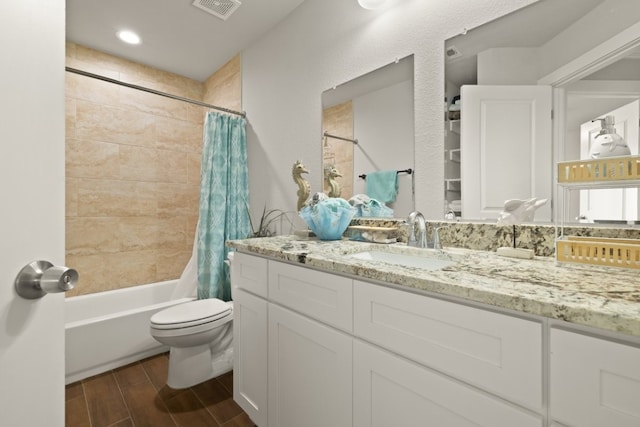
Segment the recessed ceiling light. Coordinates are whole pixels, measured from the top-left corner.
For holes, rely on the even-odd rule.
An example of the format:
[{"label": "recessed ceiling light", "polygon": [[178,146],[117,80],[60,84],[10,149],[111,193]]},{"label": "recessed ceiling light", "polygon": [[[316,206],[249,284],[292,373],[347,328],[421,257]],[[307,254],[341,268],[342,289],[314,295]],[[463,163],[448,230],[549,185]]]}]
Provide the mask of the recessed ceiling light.
[{"label": "recessed ceiling light", "polygon": [[117,37],[124,42],[130,44],[140,44],[141,40],[139,36],[135,33],[131,31],[127,30],[123,30],[118,32],[117,33]]},{"label": "recessed ceiling light", "polygon": [[359,5],[363,8],[371,10],[376,9],[382,6],[386,1],[387,0],[358,0]]}]

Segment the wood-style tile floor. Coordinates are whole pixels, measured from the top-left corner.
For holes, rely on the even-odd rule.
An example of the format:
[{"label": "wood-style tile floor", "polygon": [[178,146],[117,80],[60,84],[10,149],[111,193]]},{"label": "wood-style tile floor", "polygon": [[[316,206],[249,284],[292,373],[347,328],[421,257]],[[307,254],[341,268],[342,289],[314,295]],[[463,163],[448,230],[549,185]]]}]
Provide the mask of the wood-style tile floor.
[{"label": "wood-style tile floor", "polygon": [[233,372],[228,373],[188,389],[178,390],[169,388],[166,384],[168,361],[168,354],[164,353],[66,386],[66,427],[198,427],[202,426],[215,427],[254,427],[253,423],[232,398]]}]

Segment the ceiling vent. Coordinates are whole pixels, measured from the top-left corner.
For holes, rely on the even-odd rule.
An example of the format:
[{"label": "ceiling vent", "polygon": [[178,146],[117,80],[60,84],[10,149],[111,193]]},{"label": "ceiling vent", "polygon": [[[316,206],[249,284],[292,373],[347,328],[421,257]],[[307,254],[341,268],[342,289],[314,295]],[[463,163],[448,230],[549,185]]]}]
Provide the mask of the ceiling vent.
[{"label": "ceiling vent", "polygon": [[204,11],[213,15],[223,20],[227,20],[232,13],[241,5],[241,2],[237,0],[195,0],[192,4],[197,7]]},{"label": "ceiling vent", "polygon": [[459,57],[462,56],[461,52],[454,46],[450,46],[446,48],[445,53],[445,58],[448,60],[454,59]]}]

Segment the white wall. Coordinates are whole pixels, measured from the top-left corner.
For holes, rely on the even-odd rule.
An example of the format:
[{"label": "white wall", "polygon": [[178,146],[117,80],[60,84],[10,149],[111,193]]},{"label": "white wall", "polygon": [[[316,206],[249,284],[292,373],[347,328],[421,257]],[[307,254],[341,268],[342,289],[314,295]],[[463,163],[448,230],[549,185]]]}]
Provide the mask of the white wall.
[{"label": "white wall", "polygon": [[243,108],[248,114],[248,140],[251,204],[255,215],[268,200],[268,207],[295,210],[297,188],[291,176],[291,168],[296,159],[301,159],[311,171],[309,178],[313,193],[321,189],[321,93],[325,90],[409,55],[414,54],[414,106],[416,190],[416,207],[429,218],[442,218],[444,201],[443,126],[444,73],[444,40],[531,3],[534,0],[390,0],[388,7],[375,11],[368,11],[359,7],[356,0],[307,0],[261,40],[243,52]]},{"label": "white wall", "polygon": [[[354,194],[365,193],[365,181],[357,176],[375,171],[394,169],[401,170],[414,167],[413,88],[413,81],[405,81],[353,99],[354,134],[360,143],[354,147]],[[387,205],[394,209],[394,215],[398,217],[406,216],[413,210],[412,185],[412,175],[399,174],[399,189],[395,202]]]},{"label": "white wall", "polygon": [[607,0],[541,47],[540,58],[540,65],[541,77],[583,54],[597,45],[607,40],[620,32],[624,29],[638,22],[638,17],[640,13],[640,2],[636,0]]},{"label": "white wall", "polygon": [[58,264],[64,264],[64,221],[65,109],[64,92],[65,0],[33,1],[0,1],[2,24],[0,28],[0,51],[3,57],[0,84],[0,160],[0,194],[2,198],[0,213],[0,394],[0,426],[64,426],[64,298],[63,294],[49,295],[37,300],[25,300],[15,293],[13,282],[20,269],[33,260],[42,259]]},{"label": "white wall", "polygon": [[539,49],[535,48],[494,48],[478,53],[477,58],[477,85],[535,85],[540,77],[539,65],[540,61],[539,56]]}]

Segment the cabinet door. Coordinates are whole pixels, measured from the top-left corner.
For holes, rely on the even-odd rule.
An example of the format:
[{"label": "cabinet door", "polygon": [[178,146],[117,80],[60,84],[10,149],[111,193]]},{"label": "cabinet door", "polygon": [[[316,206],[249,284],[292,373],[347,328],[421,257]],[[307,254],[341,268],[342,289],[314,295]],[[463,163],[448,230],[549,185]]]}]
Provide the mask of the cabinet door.
[{"label": "cabinet door", "polygon": [[344,427],[352,425],[352,338],[329,327],[270,303],[269,308],[269,374],[269,427]]},{"label": "cabinet door", "polygon": [[237,288],[234,293],[234,311],[233,328],[234,364],[233,389],[234,399],[238,404],[248,415],[252,421],[261,427],[267,426],[267,301]]},{"label": "cabinet door", "polygon": [[541,417],[465,385],[452,379],[363,342],[354,340],[354,427],[387,427],[391,426],[414,427],[434,426],[441,427],[476,427],[480,426],[493,427],[541,427],[543,423]]},{"label": "cabinet door", "polygon": [[354,281],[354,327],[355,335],[430,367],[537,411],[542,411],[542,327],[540,323],[504,315],[467,306],[359,281]]},{"label": "cabinet door", "polygon": [[590,427],[612,426],[621,427],[640,427],[640,348],[635,347],[558,329],[551,329],[551,347],[550,411],[551,418],[571,426]]},{"label": "cabinet door", "polygon": [[274,261],[269,261],[269,300],[280,304],[327,324],[349,332],[353,330],[352,303],[352,279],[307,268]]},{"label": "cabinet door", "polygon": [[267,297],[267,260],[263,258],[238,252],[235,251],[231,270],[232,296],[237,288],[245,290],[265,298]]},{"label": "cabinet door", "polygon": [[[550,200],[553,193],[552,128],[551,114],[552,106],[552,92],[550,86],[462,86],[461,91],[461,146],[462,214],[464,218],[485,219],[496,219],[503,210],[505,201],[509,199],[545,198]],[[547,203],[536,212],[535,219],[541,221],[551,221],[551,204]]]}]

